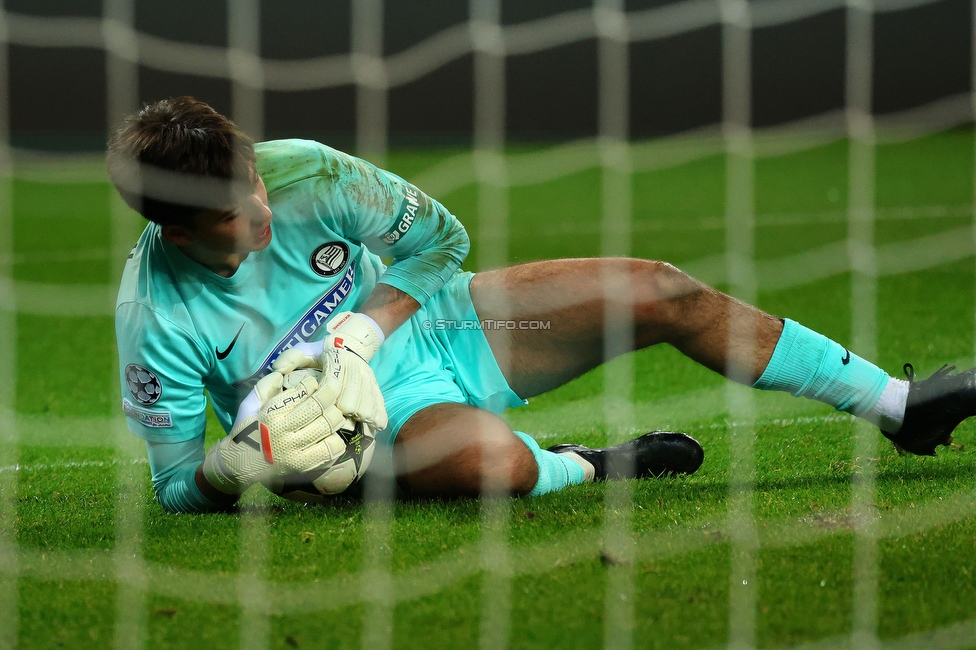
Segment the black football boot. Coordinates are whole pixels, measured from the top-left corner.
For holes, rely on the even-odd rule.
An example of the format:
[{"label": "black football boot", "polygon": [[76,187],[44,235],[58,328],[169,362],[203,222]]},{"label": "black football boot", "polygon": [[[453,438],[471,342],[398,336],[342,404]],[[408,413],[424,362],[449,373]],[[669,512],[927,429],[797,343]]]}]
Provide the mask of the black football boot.
[{"label": "black football boot", "polygon": [[704,454],[701,446],[694,438],[682,433],[654,431],[619,445],[596,449],[574,444],[561,444],[550,447],[548,451],[559,454],[576,454],[593,465],[596,480],[668,476],[693,473],[701,466]]},{"label": "black football boot", "polygon": [[904,370],[910,384],[904,421],[897,433],[882,432],[899,450],[918,455],[935,456],[935,448],[939,445],[948,446],[952,440],[951,434],[960,422],[976,414],[976,367],[961,373],[950,374],[956,366],[944,366],[927,379],[916,381],[913,365],[905,363]]}]

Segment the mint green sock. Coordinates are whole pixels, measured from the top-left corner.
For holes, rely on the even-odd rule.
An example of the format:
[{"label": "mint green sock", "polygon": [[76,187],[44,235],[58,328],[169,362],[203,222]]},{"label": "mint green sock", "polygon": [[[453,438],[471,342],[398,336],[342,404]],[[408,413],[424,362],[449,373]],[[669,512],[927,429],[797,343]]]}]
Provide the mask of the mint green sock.
[{"label": "mint green sock", "polygon": [[765,370],[753,386],[758,389],[783,391],[829,404],[838,410],[862,417],[877,403],[890,378],[888,374],[873,364],[859,357],[837,343],[787,318],[781,337]]},{"label": "mint green sock", "polygon": [[528,496],[536,496],[559,490],[568,485],[581,484],[584,480],[584,469],[570,457],[543,450],[541,448],[534,438],[522,432],[516,431],[514,433],[526,444],[532,453],[538,465],[538,480],[534,488],[529,492]]}]

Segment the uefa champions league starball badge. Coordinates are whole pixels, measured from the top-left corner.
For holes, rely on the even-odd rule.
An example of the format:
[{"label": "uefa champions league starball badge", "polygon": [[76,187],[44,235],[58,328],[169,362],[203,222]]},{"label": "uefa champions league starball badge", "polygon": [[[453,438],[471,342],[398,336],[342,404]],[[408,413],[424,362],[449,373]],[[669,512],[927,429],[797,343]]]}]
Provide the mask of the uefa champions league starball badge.
[{"label": "uefa champions league starball badge", "polygon": [[125,370],[125,375],[127,386],[130,392],[137,401],[144,405],[151,405],[158,401],[161,395],[161,385],[156,375],[151,371],[137,364],[129,364]]}]

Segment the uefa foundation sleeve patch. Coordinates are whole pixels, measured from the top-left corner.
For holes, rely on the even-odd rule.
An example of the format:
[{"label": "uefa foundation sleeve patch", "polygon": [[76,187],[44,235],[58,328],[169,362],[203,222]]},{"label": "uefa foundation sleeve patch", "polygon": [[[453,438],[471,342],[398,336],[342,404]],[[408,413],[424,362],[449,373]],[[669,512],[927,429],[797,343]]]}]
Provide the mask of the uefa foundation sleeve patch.
[{"label": "uefa foundation sleeve patch", "polygon": [[173,428],[172,419],[170,411],[162,411],[146,409],[135,405],[126,398],[123,398],[122,402],[123,410],[127,416],[135,420],[146,427],[153,428]]}]

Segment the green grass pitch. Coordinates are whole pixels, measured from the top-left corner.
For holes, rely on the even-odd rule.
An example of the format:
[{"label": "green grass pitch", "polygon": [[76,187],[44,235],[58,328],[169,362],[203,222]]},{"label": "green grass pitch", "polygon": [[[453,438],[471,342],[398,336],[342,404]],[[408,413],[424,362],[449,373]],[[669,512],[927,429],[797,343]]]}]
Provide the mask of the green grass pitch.
[{"label": "green grass pitch", "polygon": [[[3,589],[15,591],[17,619],[0,622],[26,648],[110,647],[138,642],[153,648],[209,647],[353,648],[390,637],[394,647],[474,647],[495,633],[517,648],[593,648],[604,646],[606,621],[620,620],[635,647],[692,648],[725,645],[730,637],[730,606],[737,606],[736,539],[730,528],[730,439],[742,432],[728,411],[725,382],[664,346],[633,355],[632,427],[690,431],[707,450],[703,467],[693,478],[631,482],[633,509],[613,510],[621,491],[602,485],[577,486],[547,497],[507,501],[498,512],[475,501],[395,504],[387,539],[381,519],[355,501],[339,500],[333,507],[309,508],[250,491],[239,514],[167,516],[154,500],[143,450],[132,435],[118,431],[119,394],[111,310],[85,304],[89,315],[45,313],[39,293],[16,316],[16,444],[4,439],[0,480],[7,506],[3,519]],[[816,642],[843,647],[859,612],[875,610],[878,638],[914,647],[976,647],[976,426],[967,422],[937,458],[901,457],[881,438],[875,458],[854,460],[855,424],[825,406],[778,394],[753,393],[755,470],[751,507],[755,517],[754,618],[744,625],[760,648]],[[908,360],[925,376],[944,362],[970,366],[974,355],[973,131],[961,129],[877,148],[875,241],[882,270],[877,285],[877,363],[896,376]],[[846,343],[851,339],[851,274],[842,270],[786,287],[776,280],[845,249],[848,143],[835,142],[755,162],[755,259],[760,278],[759,304]],[[41,170],[14,183],[13,274],[20,287],[77,285],[78,295],[104,296],[115,291],[110,189],[96,171],[87,182],[61,183]],[[709,281],[724,282],[716,257],[725,250],[725,157],[717,152],[670,166],[648,164],[633,173],[633,255],[683,264]],[[600,254],[601,172],[591,167],[510,190],[508,259],[515,261]],[[605,396],[602,368],[507,415],[513,427],[532,433],[546,446],[567,440],[597,445],[629,433],[606,415],[620,395]],[[856,466],[871,463],[877,472],[873,515],[877,582],[872,606],[856,596],[859,518],[852,506]],[[434,194],[466,224],[474,241],[470,269],[479,259],[476,185],[463,181]],[[430,169],[463,151],[393,151],[386,165],[410,179],[430,179]],[[482,569],[491,540],[501,540],[509,578]],[[364,583],[362,569],[389,565],[389,577]],[[122,248],[138,233],[138,218],[130,215],[120,231],[133,235]],[[513,165],[540,151],[512,153]],[[221,433],[212,421],[209,442]]]}]

